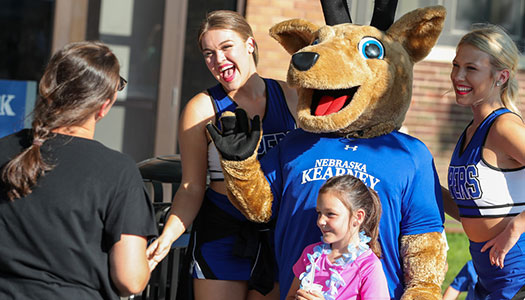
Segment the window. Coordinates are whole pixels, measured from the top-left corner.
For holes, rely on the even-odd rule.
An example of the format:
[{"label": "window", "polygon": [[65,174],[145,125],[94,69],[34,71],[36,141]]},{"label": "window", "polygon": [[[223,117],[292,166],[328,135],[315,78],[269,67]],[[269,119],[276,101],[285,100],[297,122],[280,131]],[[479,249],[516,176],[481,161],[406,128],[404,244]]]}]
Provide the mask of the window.
[{"label": "window", "polygon": [[[525,54],[525,0],[412,0],[399,0],[396,12],[396,19],[408,12],[418,8],[436,5],[442,5],[447,9],[447,14],[443,30],[438,41],[437,45],[442,51],[431,59],[450,61],[455,53],[455,47],[462,36],[468,32],[474,23],[488,23],[500,25],[505,29],[514,40],[522,54]],[[348,0],[351,6],[352,18],[356,24],[369,24],[370,22],[373,10],[373,1],[356,1]],[[525,60],[523,56],[520,63],[521,68],[525,68]]]},{"label": "window", "polygon": [[443,38],[440,44],[445,44],[453,46],[459,41],[460,37],[471,29],[472,24],[479,23],[488,23],[500,25],[506,30],[516,43],[523,54],[525,47],[525,23],[524,19],[525,9],[525,0],[500,0],[496,1],[488,0],[449,0],[444,2],[448,12],[445,30],[442,34]]},{"label": "window", "polygon": [[0,12],[0,58],[0,79],[19,80],[31,80],[35,81],[39,80],[42,75],[45,65],[51,54],[51,46],[52,38],[55,1],[43,0],[3,0]]}]

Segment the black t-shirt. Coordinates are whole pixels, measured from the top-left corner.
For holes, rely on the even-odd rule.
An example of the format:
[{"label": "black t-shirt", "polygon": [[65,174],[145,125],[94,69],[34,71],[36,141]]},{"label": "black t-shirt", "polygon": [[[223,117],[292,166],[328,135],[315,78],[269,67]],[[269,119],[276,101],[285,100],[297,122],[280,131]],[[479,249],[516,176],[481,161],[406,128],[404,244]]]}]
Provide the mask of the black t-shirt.
[{"label": "black t-shirt", "polygon": [[[0,299],[119,299],[109,274],[109,251],[123,233],[149,237],[157,234],[152,205],[146,194],[140,174],[133,160],[120,152],[114,151],[93,140],[63,135],[59,135],[46,141],[41,148],[42,156],[55,167],[39,179],[31,194],[26,197],[9,202],[2,180],[0,186]],[[0,140],[0,167],[4,166],[11,158],[30,145],[30,130],[24,130]]]}]

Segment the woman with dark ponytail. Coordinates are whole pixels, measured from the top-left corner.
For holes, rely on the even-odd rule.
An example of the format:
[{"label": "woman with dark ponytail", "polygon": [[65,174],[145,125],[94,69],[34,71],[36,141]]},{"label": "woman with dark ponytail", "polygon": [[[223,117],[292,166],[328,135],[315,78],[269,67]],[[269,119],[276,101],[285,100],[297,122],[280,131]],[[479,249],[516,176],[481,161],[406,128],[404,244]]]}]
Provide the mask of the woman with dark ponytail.
[{"label": "woman with dark ponytail", "polygon": [[329,178],[319,190],[316,209],[318,214],[317,225],[322,232],[321,241],[306,247],[293,269],[295,276],[286,299],[324,299],[328,300],[343,299],[390,299],[386,278],[380,261],[381,253],[381,247],[378,241],[379,223],[381,216],[382,207],[377,193],[368,187],[359,179],[351,175],[342,175]]},{"label": "woman with dark ponytail", "polygon": [[157,234],[152,207],[144,192],[141,177],[132,159],[93,140],[96,123],[107,114],[126,82],[119,74],[120,66],[116,57],[107,46],[98,42],[80,42],[69,44],[55,54],[48,63],[39,85],[39,97],[34,109],[32,127],[0,139],[0,240],[0,299],[115,299],[142,291],[149,280],[150,271],[145,251],[148,237]]}]

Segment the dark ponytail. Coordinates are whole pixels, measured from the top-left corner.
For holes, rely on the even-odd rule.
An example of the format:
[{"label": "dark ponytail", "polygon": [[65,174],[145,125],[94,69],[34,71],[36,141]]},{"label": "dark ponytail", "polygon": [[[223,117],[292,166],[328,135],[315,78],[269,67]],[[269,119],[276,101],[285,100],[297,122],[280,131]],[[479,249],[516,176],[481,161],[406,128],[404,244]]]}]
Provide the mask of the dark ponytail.
[{"label": "dark ponytail", "polygon": [[3,167],[1,174],[1,179],[4,184],[9,199],[14,200],[29,195],[36,184],[39,177],[52,170],[54,166],[45,161],[40,150],[45,141],[53,137],[56,129],[82,125],[99,110],[107,99],[112,99],[120,80],[119,71],[120,67],[117,59],[108,47],[99,42],[80,42],[68,44],[52,56],[46,68],[39,84],[39,96],[32,114],[32,144],[16,156]]}]

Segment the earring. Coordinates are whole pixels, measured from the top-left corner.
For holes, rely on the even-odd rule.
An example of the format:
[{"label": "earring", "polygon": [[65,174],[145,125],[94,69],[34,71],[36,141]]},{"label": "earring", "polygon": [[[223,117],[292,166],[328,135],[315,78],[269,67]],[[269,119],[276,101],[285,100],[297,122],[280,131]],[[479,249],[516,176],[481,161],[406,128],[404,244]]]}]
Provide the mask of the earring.
[{"label": "earring", "polygon": [[103,112],[99,112],[96,117],[95,119],[98,121],[99,120],[103,118],[104,118],[105,114]]},{"label": "earring", "polygon": [[497,81],[496,86],[500,86],[501,85],[501,81]]}]

